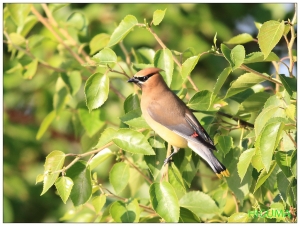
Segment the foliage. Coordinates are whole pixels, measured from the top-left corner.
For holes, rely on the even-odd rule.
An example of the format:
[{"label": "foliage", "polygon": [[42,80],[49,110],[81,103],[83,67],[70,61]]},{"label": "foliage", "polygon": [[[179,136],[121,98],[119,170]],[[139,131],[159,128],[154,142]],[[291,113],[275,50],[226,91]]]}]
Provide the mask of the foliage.
[{"label": "foliage", "polygon": [[[33,107],[43,110],[37,111],[38,128],[22,128],[24,132],[22,139],[40,143],[50,147],[46,149],[44,168],[35,170],[36,183],[43,183],[40,199],[55,189],[65,205],[64,214],[59,220],[66,222],[296,222],[294,210],[297,204],[296,145],[296,100],[297,84],[293,69],[297,57],[294,50],[296,14],[291,19],[277,21],[268,19],[257,25],[256,38],[246,32],[224,39],[226,31],[215,33],[211,48],[200,51],[184,42],[184,48],[175,45],[170,47],[158,32],[169,12],[169,7],[156,9],[143,20],[132,14],[125,15],[106,31],[88,36],[89,20],[82,11],[73,10],[63,17],[59,18],[59,11],[69,7],[63,4],[6,4],[4,8],[4,34],[9,56],[4,59],[4,106],[5,110],[18,103],[22,96],[16,98],[8,91],[24,83],[29,87],[21,86],[26,94],[27,101],[38,102]],[[219,180],[196,154],[185,148],[175,155],[171,164],[163,166],[163,161],[170,152],[170,146],[154,134],[142,117],[140,107],[140,90],[126,82],[136,71],[151,66],[163,68],[162,75],[168,85],[193,110],[213,139],[218,149],[216,156],[229,170],[231,174],[229,178]],[[207,58],[211,64],[224,60],[211,90],[199,77],[198,65]],[[290,217],[251,218],[247,212],[257,210],[290,210]],[[144,44],[141,39],[136,46],[126,42],[126,38],[133,40],[146,30],[145,40],[153,36],[159,46]],[[50,134],[54,134],[53,129],[64,130],[74,135],[75,139],[66,140],[67,135],[59,134],[60,140],[52,149]],[[7,127],[9,120],[6,112],[4,116],[4,134],[10,138],[18,128]],[[280,40],[284,40],[288,52],[282,56],[276,53],[276,47],[283,45]],[[273,72],[258,69],[260,64],[273,66]],[[255,44],[258,50],[249,52],[248,43]],[[282,64],[287,68],[285,75],[278,69]],[[223,39],[221,44],[216,43],[219,34]],[[39,33],[35,31],[36,26],[43,26]],[[284,59],[289,59],[289,65],[285,64]],[[201,89],[197,85],[202,82]]]}]

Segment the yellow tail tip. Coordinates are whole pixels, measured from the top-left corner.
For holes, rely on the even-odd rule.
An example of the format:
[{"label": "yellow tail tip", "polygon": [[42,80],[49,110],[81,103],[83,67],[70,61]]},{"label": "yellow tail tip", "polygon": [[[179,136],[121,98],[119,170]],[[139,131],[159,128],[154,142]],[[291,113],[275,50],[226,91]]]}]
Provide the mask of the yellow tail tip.
[{"label": "yellow tail tip", "polygon": [[229,171],[227,169],[221,172],[216,174],[219,179],[220,177],[220,179],[224,176],[225,177],[229,177],[230,175]]}]

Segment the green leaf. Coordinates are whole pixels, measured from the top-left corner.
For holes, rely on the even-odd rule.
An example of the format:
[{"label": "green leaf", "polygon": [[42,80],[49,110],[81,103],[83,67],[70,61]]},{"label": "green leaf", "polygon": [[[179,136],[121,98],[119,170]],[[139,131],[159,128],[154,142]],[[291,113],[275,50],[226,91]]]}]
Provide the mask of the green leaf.
[{"label": "green leaf", "polygon": [[181,71],[181,76],[183,79],[184,80],[188,77],[197,64],[200,58],[200,55],[196,55],[198,56],[193,56],[185,60],[186,61],[182,64]]},{"label": "green leaf", "polygon": [[298,206],[297,205],[297,180],[294,178],[289,184],[287,188],[287,204],[292,207]]},{"label": "green leaf", "polygon": [[94,169],[108,158],[113,155],[115,154],[108,148],[106,148],[102,150],[97,153],[88,163],[89,167],[90,165],[90,170],[93,170]]},{"label": "green leaf", "polygon": [[135,61],[139,64],[153,64],[153,60],[155,55],[155,51],[154,50],[150,48],[142,47],[133,52],[134,58],[135,56]]},{"label": "green leaf", "polygon": [[260,153],[257,149],[254,155],[251,160],[251,164],[258,172],[262,170],[264,167],[263,163],[262,162],[261,151]]},{"label": "green leaf", "polygon": [[26,70],[24,74],[23,73],[23,78],[26,79],[32,79],[36,72],[37,71],[38,61],[39,60],[35,59],[30,63],[28,64],[24,67]]},{"label": "green leaf", "polygon": [[70,93],[70,94],[74,96],[79,90],[81,86],[82,80],[81,75],[79,71],[73,71],[69,73],[71,74],[61,73],[61,77],[64,82],[66,85]]},{"label": "green leaf", "polygon": [[241,104],[239,108],[239,114],[253,112],[257,112],[263,109],[265,103],[270,96],[270,94],[265,92],[257,92],[259,93],[255,93],[246,98]]},{"label": "green leaf", "polygon": [[127,15],[121,22],[117,28],[114,31],[111,36],[108,45],[107,43],[107,47],[110,47],[118,43],[125,38],[128,33],[136,26],[138,22],[136,18],[137,17],[135,17],[131,15]]},{"label": "green leaf", "polygon": [[102,147],[108,143],[111,142],[113,138],[116,133],[116,130],[112,128],[106,128],[101,135],[97,144],[94,148],[95,149],[101,148]]},{"label": "green leaf", "polygon": [[36,178],[36,183],[34,184],[40,183],[38,182],[43,182],[44,178],[44,174],[38,174]]},{"label": "green leaf", "polygon": [[124,112],[127,113],[130,111],[140,109],[140,102],[137,94],[131,94],[125,99],[124,104]]},{"label": "green leaf", "polygon": [[149,138],[149,142],[153,149],[155,153],[155,155],[148,155],[144,156],[145,161],[148,166],[151,173],[154,179],[158,178],[157,177],[161,172],[162,166],[163,168],[164,161],[166,158],[167,151],[164,144],[165,141],[161,138],[158,136],[154,136],[156,137],[151,137]]},{"label": "green leaf", "polygon": [[287,179],[291,180],[291,176],[293,176],[291,169],[291,159],[292,152],[283,152],[279,151],[275,153],[275,158],[276,162],[286,177]]},{"label": "green leaf", "polygon": [[111,36],[105,33],[100,33],[93,37],[89,44],[90,50],[90,55],[91,55],[100,50],[101,49],[102,49],[108,44],[110,37]]},{"label": "green leaf", "polygon": [[283,129],[284,125],[284,123],[277,121],[271,120],[274,122],[270,123],[267,123],[265,127],[263,127],[263,128],[258,138],[257,138],[255,146],[260,150],[262,158],[262,161],[264,165],[266,172],[268,172],[270,168],[273,154],[281,139],[281,133]]},{"label": "green leaf", "polygon": [[260,48],[263,53],[265,58],[269,55],[272,50],[278,43],[282,37],[284,30],[284,21],[280,22],[272,20],[264,23],[263,24],[259,30],[258,37],[258,43]]},{"label": "green leaf", "polygon": [[223,156],[225,156],[230,150],[233,145],[233,141],[231,136],[218,136],[218,139],[216,143],[217,150],[221,150],[223,152]]},{"label": "green leaf", "polygon": [[257,137],[258,137],[261,132],[261,131],[268,121],[272,118],[279,117],[283,118],[285,117],[285,113],[284,109],[280,108],[280,106],[275,105],[271,105],[269,106],[264,108],[260,114],[257,117],[254,124],[255,133]]},{"label": "green leaf", "polygon": [[238,173],[241,180],[241,182],[242,182],[245,175],[251,162],[253,155],[254,157],[255,152],[255,148],[251,148],[245,151],[240,155],[239,160],[237,167]]},{"label": "green leaf", "polygon": [[160,183],[155,183],[151,184],[149,189],[150,199],[153,208],[158,215],[162,217],[165,221],[166,222],[178,222],[179,220],[179,209],[180,211],[178,200],[176,196],[176,194],[172,186],[168,182],[164,181]]},{"label": "green leaf", "polygon": [[79,12],[73,12],[68,16],[67,21],[67,25],[68,27],[72,27],[79,31],[83,31],[88,25],[88,22],[86,17],[83,13]]},{"label": "green leaf", "polygon": [[99,214],[99,213],[105,204],[106,202],[106,195],[102,194],[98,196],[97,196],[92,199],[92,204],[94,208],[96,213]]},{"label": "green leaf", "polygon": [[[226,67],[221,73],[218,77],[218,78],[213,89],[213,91],[211,97],[215,96],[213,95],[218,95],[219,93],[219,92],[224,84],[231,71],[230,67]],[[212,103],[214,98],[212,100],[212,97],[210,102]]]},{"label": "green leaf", "polygon": [[132,127],[137,128],[146,128],[150,129],[149,125],[147,123],[142,115],[142,113],[140,109],[136,109],[126,113],[126,114],[121,117],[120,118],[122,122]]},{"label": "green leaf", "polygon": [[105,124],[106,123],[102,120],[101,119],[101,111],[98,109],[91,112],[84,108],[79,108],[78,111],[78,115],[80,120],[88,135],[91,137],[102,128]]},{"label": "green leaf", "polygon": [[254,189],[254,193],[256,192],[258,188],[260,188],[269,177],[275,168],[276,166],[276,162],[273,160],[270,165],[270,168],[268,172],[267,173],[266,169],[263,169],[260,174],[257,180],[257,182]]},{"label": "green leaf", "polygon": [[113,142],[120,148],[121,148],[126,151],[136,154],[152,155],[156,154],[155,153],[152,148],[143,134],[133,130],[129,129],[119,129],[113,138]]},{"label": "green leaf", "polygon": [[180,199],[180,206],[188,209],[194,213],[198,216],[202,214],[215,214],[219,213],[219,210],[214,200],[208,195],[202,192],[198,191],[191,191],[187,193]]},{"label": "green leaf", "polygon": [[95,54],[92,58],[94,60],[98,63],[102,64],[106,64],[113,63],[117,62],[117,56],[113,50],[109,48],[106,48],[102,49],[99,53]]},{"label": "green leaf", "polygon": [[56,111],[51,111],[43,120],[37,133],[36,138],[38,140],[42,137],[47,130],[50,125],[55,118],[56,116]]},{"label": "green leaf", "polygon": [[258,22],[255,22],[254,20],[254,24],[258,31],[261,27],[262,25],[262,24]]},{"label": "green leaf", "polygon": [[49,10],[53,13],[62,8],[69,5],[71,3],[64,3],[66,4],[60,3],[50,3],[49,5],[48,3]]},{"label": "green leaf", "polygon": [[6,6],[9,12],[12,19],[16,25],[21,26],[25,23],[26,18],[28,15],[31,9],[31,4],[22,4],[8,3],[10,4],[6,4]]},{"label": "green leaf", "polygon": [[247,213],[237,212],[239,213],[235,213],[231,215],[228,219],[228,223],[246,223],[251,222],[251,219]]},{"label": "green leaf", "polygon": [[296,119],[296,106],[294,104],[290,104],[290,106],[289,104],[285,110],[285,112],[288,118],[292,119],[294,122]]},{"label": "green leaf", "polygon": [[[212,93],[210,91],[206,90],[202,90],[202,91],[195,93],[189,101],[187,105],[190,108],[194,110],[206,112],[214,111],[218,111],[221,106],[223,106],[227,105],[227,103],[214,96],[213,98],[211,97],[212,95]],[[213,100],[213,102],[211,102],[211,99],[214,99]]]},{"label": "green leaf", "polygon": [[230,84],[230,87],[227,92],[225,96],[225,98],[228,98],[249,88],[266,80],[261,77],[252,73],[246,73],[238,77],[238,79],[237,79]]},{"label": "green leaf", "polygon": [[175,191],[178,198],[179,200],[185,193],[186,195],[186,190],[184,182],[180,172],[174,163],[172,163],[168,168],[168,176],[169,182],[173,187]]},{"label": "green leaf", "polygon": [[224,55],[224,56],[226,59],[230,64],[232,71],[233,71],[241,66],[241,65],[244,61],[245,57],[245,50],[243,46],[241,45],[239,45],[235,46],[231,51],[226,45],[222,44],[221,45],[221,50]]},{"label": "green leaf", "polygon": [[279,74],[280,79],[284,87],[290,96],[293,97],[293,93],[296,92],[297,92],[297,79],[295,78],[286,77],[285,75],[281,74]]},{"label": "green leaf", "polygon": [[284,174],[282,170],[281,172],[280,172],[276,175],[278,191],[279,191],[280,197],[283,201],[284,202],[288,201],[287,200],[287,184],[291,183],[290,182]]},{"label": "green leaf", "polygon": [[25,19],[24,24],[18,27],[17,29],[17,33],[22,35],[24,37],[28,36],[27,35],[35,25],[38,21],[38,19],[33,15],[28,15]]},{"label": "green leaf", "polygon": [[[10,33],[9,36],[11,42],[9,42],[9,44],[11,43],[17,46],[22,46],[26,41],[26,39],[22,36],[20,34],[14,33]],[[10,51],[13,48],[10,44],[9,49]]]},{"label": "green leaf", "polygon": [[254,39],[250,34],[246,33],[241,33],[243,34],[240,34],[231,38],[231,39],[224,43],[229,44],[242,44],[247,43],[253,41],[254,41]]},{"label": "green leaf", "polygon": [[64,203],[65,205],[67,200],[68,199],[71,192],[72,188],[74,184],[72,180],[68,177],[63,176],[63,177],[58,178],[58,179],[55,184],[57,190],[59,195]]},{"label": "green leaf", "polygon": [[280,61],[280,58],[273,52],[271,52],[266,58],[265,60],[264,58],[264,54],[261,52],[253,52],[245,56],[244,64],[254,63],[261,62],[278,61],[276,62]]},{"label": "green leaf", "polygon": [[217,33],[216,31],[213,41],[215,48],[217,44]]},{"label": "green leaf", "polygon": [[136,199],[133,200],[125,203],[121,201],[117,201],[112,204],[110,208],[110,213],[115,222],[120,223],[131,223],[138,222],[139,220],[140,210],[139,205]]},{"label": "green leaf", "polygon": [[98,108],[103,105],[106,100],[107,100],[109,91],[109,78],[106,74],[96,73],[91,76],[90,76],[86,82],[84,89],[85,93],[86,103],[89,110],[90,112],[94,109]]},{"label": "green leaf", "polygon": [[174,65],[174,63],[172,53],[169,49],[165,48],[157,51],[154,58],[154,66],[158,68],[163,69],[160,73],[169,87],[170,87],[172,80]]},{"label": "green leaf", "polygon": [[163,10],[156,10],[153,14],[153,24],[156,26],[160,24],[164,17],[165,13],[167,9]]},{"label": "green leaf", "polygon": [[291,157],[291,171],[294,177],[297,178],[297,150],[294,150]]},{"label": "green leaf", "polygon": [[118,194],[124,190],[124,189],[128,183],[130,175],[129,170],[129,166],[123,162],[119,162],[119,163],[114,164],[109,174],[109,179],[112,186],[116,192]]},{"label": "green leaf", "polygon": [[237,166],[240,155],[240,150],[237,146],[236,148],[232,149],[225,157],[222,162],[226,165],[230,173],[230,177],[226,178],[227,183],[229,188],[234,194],[239,201],[242,202],[248,195],[249,194],[252,183],[253,176],[252,175],[253,170],[252,166],[249,166],[246,171],[246,172],[242,181],[239,175]]},{"label": "green leaf", "polygon": [[180,150],[176,155],[175,154],[172,158],[175,164],[179,170],[186,185],[189,187],[191,186],[191,183],[195,176],[198,170],[200,159],[200,157],[194,152],[190,149],[182,149],[184,150]]},{"label": "green leaf", "polygon": [[242,45],[238,45],[234,47],[231,51],[230,57],[232,64],[231,63],[232,69],[232,71],[240,67],[244,61],[245,55],[245,50],[243,46]]},{"label": "green leaf", "polygon": [[186,208],[182,207],[180,207],[180,210],[179,223],[199,223],[201,222],[198,216],[193,213],[193,212]]},{"label": "green leaf", "polygon": [[64,153],[60,151],[52,151],[48,156],[47,154],[46,160],[44,166],[44,173],[43,190],[41,194],[42,195],[47,192],[50,187],[54,184],[60,173],[59,172],[55,172],[61,170],[64,164],[65,157],[65,153]]},{"label": "green leaf", "polygon": [[56,84],[55,90],[56,90],[54,95],[53,98],[53,107],[57,113],[58,114],[63,110],[65,106],[68,99],[68,91],[61,77],[58,77]]},{"label": "green leaf", "polygon": [[70,195],[72,201],[74,205],[74,206],[78,206],[87,202],[90,198],[92,194],[92,187],[91,172],[88,165],[87,167],[85,162],[80,160],[70,167],[67,172],[67,175],[73,180],[74,184],[73,188]]}]

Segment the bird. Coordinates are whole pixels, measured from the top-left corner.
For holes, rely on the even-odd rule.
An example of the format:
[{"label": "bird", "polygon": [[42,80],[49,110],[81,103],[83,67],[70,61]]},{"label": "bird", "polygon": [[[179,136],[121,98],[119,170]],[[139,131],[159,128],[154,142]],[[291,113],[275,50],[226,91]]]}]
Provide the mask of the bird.
[{"label": "bird", "polygon": [[160,73],[163,69],[153,67],[140,70],[131,78],[127,81],[135,84],[142,89],[141,104],[142,115],[147,123],[156,133],[173,147],[173,153],[164,161],[164,165],[171,160],[172,156],[178,152],[180,148],[186,148],[188,147],[204,159],[219,178],[225,177],[229,177],[230,173],[222,163],[214,156],[213,151],[217,150],[212,140],[190,109],[186,105],[167,85]]}]

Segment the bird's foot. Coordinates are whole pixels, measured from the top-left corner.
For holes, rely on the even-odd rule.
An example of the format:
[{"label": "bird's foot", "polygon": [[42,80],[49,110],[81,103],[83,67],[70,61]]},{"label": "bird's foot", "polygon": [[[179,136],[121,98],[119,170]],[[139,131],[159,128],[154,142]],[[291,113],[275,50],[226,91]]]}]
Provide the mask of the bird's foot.
[{"label": "bird's foot", "polygon": [[171,158],[172,156],[171,155],[165,159],[164,162],[164,166],[169,163],[173,161]]}]

